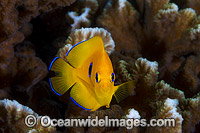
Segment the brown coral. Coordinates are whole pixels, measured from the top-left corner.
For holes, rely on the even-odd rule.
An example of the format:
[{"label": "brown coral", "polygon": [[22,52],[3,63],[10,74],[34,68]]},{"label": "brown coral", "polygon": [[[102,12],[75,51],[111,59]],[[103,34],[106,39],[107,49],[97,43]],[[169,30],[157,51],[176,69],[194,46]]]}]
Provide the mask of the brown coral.
[{"label": "brown coral", "polygon": [[83,28],[81,29],[77,29],[75,30],[71,33],[66,41],[65,46],[64,44],[63,48],[60,48],[57,54],[57,56],[62,57],[64,59],[66,55],[67,52],[71,47],[72,46],[78,43],[79,42],[83,41],[95,36],[101,36],[103,40],[105,51],[109,54],[114,51],[115,44],[111,36],[111,34],[104,29],[102,28]]},{"label": "brown coral", "polygon": [[79,1],[78,0],[77,5],[81,5],[78,8],[78,10],[82,9],[81,10],[82,13],[79,15],[78,15],[80,11],[74,11],[68,12],[66,17],[72,19],[73,23],[71,25],[71,31],[72,31],[76,29],[78,29],[82,27],[89,27],[91,24],[91,20],[90,22],[91,17],[96,11],[98,7],[98,4],[96,0],[88,0],[84,1]]},{"label": "brown coral", "polygon": [[1,11],[0,18],[1,22],[0,23],[1,30],[0,31],[1,38],[0,42],[4,41],[12,35],[16,33],[16,31],[20,29],[25,23],[29,22],[32,18],[37,16],[38,14],[42,12],[46,12],[60,6],[65,7],[63,6],[68,6],[74,2],[76,1],[74,0],[69,0],[45,1],[35,1],[27,0],[23,1],[19,0],[13,0],[5,1],[1,0],[0,3],[0,13]]},{"label": "brown coral", "polygon": [[[103,27],[109,31],[112,35],[115,42],[117,42],[116,48],[115,50],[117,51],[121,49],[127,49],[125,50],[132,49],[139,50],[140,52],[140,48],[139,44],[141,40],[138,40],[137,37],[142,39],[143,37],[141,33],[142,31],[141,26],[139,22],[139,15],[138,13],[131,5],[127,0],[121,0],[123,1],[117,0],[110,0],[107,4],[104,10],[102,15],[98,18],[97,23],[100,27]],[[119,34],[120,32],[120,37],[118,36]]]},{"label": "brown coral", "polygon": [[[55,130],[55,128],[54,127],[50,127],[44,128],[40,123],[40,118],[37,113],[36,113],[31,109],[18,103],[17,101],[13,100],[13,101],[5,99],[4,100],[0,100],[0,104],[1,112],[0,110],[1,125],[0,123],[1,131],[4,132],[21,132],[34,131],[32,130],[43,132],[54,132]],[[32,129],[26,126],[24,122],[25,121],[25,117],[30,114],[34,115],[37,119],[38,123]]]},{"label": "brown coral", "polygon": [[147,129],[147,133],[155,132],[162,133],[167,133],[169,132],[178,133],[182,132],[182,123],[183,119],[180,113],[179,113],[177,108],[178,104],[178,100],[176,99],[171,99],[167,98],[161,106],[155,117],[152,118],[157,119],[174,119],[175,121],[175,127],[170,127],[169,125],[162,127],[151,127]]},{"label": "brown coral", "polygon": [[[28,89],[31,87],[46,76],[47,72],[47,68],[45,64],[42,61],[42,60],[35,56],[35,52],[34,49],[31,48],[31,44],[29,42],[25,42],[25,43],[16,47],[15,57],[16,59],[17,67],[16,65],[17,71],[17,73],[14,78],[16,79],[14,83],[16,85],[20,85]],[[26,80],[26,82],[23,81]]]},{"label": "brown coral", "polygon": [[183,115],[184,120],[183,123],[183,131],[186,132],[194,132],[195,128],[195,124],[198,123],[199,123],[200,119],[200,96],[195,97],[197,98],[193,98],[187,99],[185,101]]},{"label": "brown coral", "polygon": [[[76,0],[69,0],[45,1],[35,1],[27,0],[23,1],[19,0],[7,0],[9,1],[0,0],[0,57],[0,74],[1,72],[0,79],[1,83],[0,88],[10,88],[12,86],[16,87],[22,86],[25,88],[29,88],[40,80],[46,76],[47,72],[46,66],[40,59],[36,57],[34,52],[32,52],[32,55],[28,55],[20,51],[15,51],[15,45],[22,42],[26,38],[31,34],[32,30],[32,25],[28,22],[33,18],[37,16],[41,13],[46,12],[58,7],[62,6],[68,6]],[[10,93],[10,89],[6,89],[6,93]],[[25,79],[28,79],[27,82],[22,81]]]},{"label": "brown coral", "polygon": [[[109,0],[106,6],[104,11],[98,19],[97,22],[98,25],[106,29],[111,33],[114,40],[116,44],[116,51],[122,56],[119,58],[124,58],[123,56],[124,50],[126,53],[130,52],[136,57],[139,55],[148,59],[149,60],[157,61],[159,65],[159,79],[164,80],[172,85],[172,87],[179,89],[185,92],[187,97],[190,97],[194,95],[199,91],[198,87],[199,82],[198,73],[199,73],[198,68],[199,64],[196,60],[190,67],[183,67],[186,65],[186,61],[190,60],[190,55],[194,56],[198,56],[199,48],[199,28],[200,20],[197,16],[195,10],[191,8],[182,9],[180,10],[178,5],[174,3],[169,3],[169,0],[157,0],[155,1],[151,0],[131,2],[135,7],[135,8],[126,0],[121,1],[117,0]],[[112,59],[116,55],[111,55],[111,58],[115,65],[116,70],[120,70],[118,66],[117,61],[119,64],[119,59]],[[116,80],[119,81],[128,78],[123,76],[123,74],[118,74],[123,77]],[[187,87],[179,84],[184,82],[187,83]],[[183,68],[184,68],[185,73],[181,73]],[[126,63],[127,61],[127,54],[125,58]],[[191,88],[189,92],[186,88]],[[188,69],[193,68],[192,72]],[[128,73],[130,70],[128,67]],[[139,12],[136,11],[138,8]],[[126,18],[122,18],[126,16]]]},{"label": "brown coral", "polygon": [[[147,120],[151,118],[153,116],[157,116],[154,118],[165,118],[169,117],[168,113],[167,112],[173,108],[171,106],[167,107],[164,107],[168,105],[163,102],[164,101],[169,98],[173,99],[177,99],[174,101],[179,102],[179,106],[178,104],[174,104],[177,108],[180,115],[180,117],[177,117],[177,122],[179,122],[178,126],[177,126],[173,128],[168,127],[164,128],[152,128],[146,129],[150,132],[155,131],[166,132],[170,130],[171,131],[178,132],[182,131],[184,132],[193,131],[194,129],[195,124],[197,124],[199,120],[199,103],[198,99],[199,95],[197,98],[190,99],[186,99],[184,94],[183,91],[181,91],[172,87],[168,84],[163,81],[157,81],[158,73],[158,64],[155,62],[151,62],[145,59],[139,58],[135,61],[134,65],[129,65],[128,69],[132,70],[127,73],[124,73],[124,77],[132,75],[132,79],[137,80],[136,85],[135,94],[134,96],[130,96],[120,103],[119,104],[126,113],[129,108],[134,108],[138,110],[142,117],[146,118]],[[127,70],[125,67],[123,71],[127,72]],[[182,122],[182,118],[187,120]],[[191,122],[191,119],[195,120]],[[192,117],[195,116],[195,119]],[[190,106],[192,106],[192,110],[191,108]],[[191,127],[193,128],[189,128],[189,126]],[[175,115],[170,114],[173,116]],[[163,108],[164,110],[161,109]],[[149,111],[152,110],[154,111]]]}]

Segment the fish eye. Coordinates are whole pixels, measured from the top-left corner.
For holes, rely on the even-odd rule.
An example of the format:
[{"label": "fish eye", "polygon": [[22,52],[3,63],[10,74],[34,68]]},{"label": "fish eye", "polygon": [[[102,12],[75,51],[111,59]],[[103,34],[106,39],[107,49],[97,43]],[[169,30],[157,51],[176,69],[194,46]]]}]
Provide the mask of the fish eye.
[{"label": "fish eye", "polygon": [[89,72],[88,70],[89,76],[90,78],[91,76],[92,68],[92,64],[94,63],[91,63],[89,67]]},{"label": "fish eye", "polygon": [[115,74],[113,72],[111,75],[111,82],[114,82],[115,78]]},{"label": "fish eye", "polygon": [[97,83],[101,82],[100,81],[100,76],[97,72],[96,74],[96,77],[95,78]]}]

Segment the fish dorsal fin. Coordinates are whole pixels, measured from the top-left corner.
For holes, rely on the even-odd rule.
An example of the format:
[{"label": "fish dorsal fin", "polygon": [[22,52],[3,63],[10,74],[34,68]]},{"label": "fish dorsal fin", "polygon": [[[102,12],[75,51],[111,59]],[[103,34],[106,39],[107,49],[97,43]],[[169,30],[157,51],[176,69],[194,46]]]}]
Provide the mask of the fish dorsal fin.
[{"label": "fish dorsal fin", "polygon": [[84,109],[93,111],[96,106],[99,105],[99,107],[100,107],[99,103],[96,100],[93,93],[90,92],[89,88],[85,87],[84,85],[80,83],[76,83],[72,88],[70,92],[70,96],[73,102],[79,106],[80,107]]},{"label": "fish dorsal fin", "polygon": [[134,93],[135,81],[133,80],[131,81],[129,81],[117,86],[116,85],[116,90],[114,94],[115,97],[118,103],[130,95],[133,95]]},{"label": "fish dorsal fin", "polygon": [[66,55],[68,57],[66,57],[68,61],[73,67],[77,68],[81,66],[87,59],[92,58],[95,53],[98,54],[102,54],[100,53],[104,50],[104,46],[102,38],[100,36],[96,36],[90,39],[79,43],[75,45],[68,51]]}]

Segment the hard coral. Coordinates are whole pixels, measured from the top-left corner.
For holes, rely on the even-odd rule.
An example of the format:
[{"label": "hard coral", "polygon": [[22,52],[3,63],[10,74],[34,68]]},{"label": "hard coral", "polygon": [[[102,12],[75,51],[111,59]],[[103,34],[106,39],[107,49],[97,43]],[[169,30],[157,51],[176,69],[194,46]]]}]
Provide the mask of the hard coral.
[{"label": "hard coral", "polygon": [[[123,71],[127,71],[128,68],[128,73],[124,73],[124,75],[127,74],[127,75],[123,77],[132,77],[133,80],[137,80],[135,85],[136,87],[134,96],[130,96],[120,103],[119,104],[122,108],[124,112],[126,112],[131,108],[133,108],[137,110],[141,116],[142,117],[147,119],[148,120],[154,116],[158,119],[159,118],[166,118],[169,110],[173,110],[170,104],[169,107],[164,107],[169,105],[167,104],[163,104],[166,102],[166,99],[175,99],[177,100],[172,100],[174,104],[173,105],[177,107],[179,114],[180,117],[177,117],[177,122],[180,122],[179,123],[176,127],[172,128],[166,127],[168,128],[147,128],[147,131],[151,132],[152,131],[174,131],[178,132],[182,131],[184,132],[193,131],[194,129],[195,124],[197,124],[200,119],[199,118],[199,107],[198,100],[198,95],[197,98],[190,99],[186,99],[184,94],[183,91],[181,91],[172,87],[168,84],[163,81],[158,81],[158,64],[155,62],[151,62],[147,60],[142,58],[138,58],[135,62],[134,64],[130,64],[127,69],[126,67]],[[195,119],[192,123],[191,120],[195,115]],[[160,108],[163,108],[165,112],[161,112],[164,111]],[[193,110],[192,110],[190,106],[192,106]],[[182,123],[182,118],[184,119]],[[192,128],[187,128],[190,126]],[[163,115],[162,117],[160,116]]]},{"label": "hard coral", "polygon": [[178,100],[174,99],[171,99],[167,98],[163,103],[160,108],[159,112],[157,112],[156,116],[152,118],[157,119],[171,119],[175,120],[175,125],[174,127],[170,127],[170,125],[167,125],[163,127],[151,127],[147,129],[147,133],[149,132],[149,133],[153,132],[164,133],[172,132],[174,133],[178,133],[182,132],[182,123],[183,119],[180,113],[179,113],[177,108],[178,104]]},{"label": "hard coral", "polygon": [[[42,60],[35,56],[35,52],[34,49],[31,48],[31,44],[28,42],[24,42],[24,44],[16,46],[16,50],[15,54],[16,62],[17,73],[14,77],[15,79],[14,84],[16,85],[20,85],[28,89],[34,85],[39,81],[45,77],[47,73],[47,69],[46,65],[42,62]],[[26,82],[23,81],[26,80]]]},{"label": "hard coral", "polygon": [[[0,123],[1,131],[4,132],[17,132],[38,131],[42,133],[49,132],[53,132],[56,130],[55,128],[50,126],[50,127],[45,128],[41,125],[40,121],[41,117],[31,109],[28,107],[24,106],[20,104],[16,101],[15,100],[11,101],[12,100],[3,99],[5,100],[0,100],[0,108],[1,108],[0,112],[1,124]],[[25,117],[30,114],[35,116],[37,119],[37,124],[32,128],[27,127],[24,122],[25,121]]]},{"label": "hard coral", "polygon": [[27,107],[28,106],[33,109],[38,113],[43,115],[47,115],[52,118],[60,118],[61,112],[61,105],[53,100],[53,96],[52,97],[51,93],[54,94],[53,93],[47,81],[41,81],[29,89],[27,93],[28,93],[29,99],[27,103]]},{"label": "hard coral", "polygon": [[29,22],[32,18],[37,16],[38,15],[42,12],[46,12],[55,8],[62,6],[62,7],[67,6],[68,6],[74,2],[76,1],[74,0],[60,0],[52,1],[54,0],[46,1],[40,1],[24,0],[26,1],[18,0],[10,0],[6,1],[2,0],[0,2],[0,21],[1,19],[0,26],[0,37],[1,35],[0,42],[1,42],[5,40],[18,31],[25,23]]},{"label": "hard coral", "polygon": [[[187,97],[191,97],[196,94],[200,90],[198,88],[199,80],[197,76],[199,72],[198,71],[198,62],[193,63],[194,66],[189,67],[183,67],[187,64],[185,62],[191,58],[190,56],[198,56],[199,50],[199,30],[200,20],[196,13],[194,9],[190,8],[182,9],[180,10],[178,5],[174,3],[169,3],[169,0],[157,0],[155,1],[151,0],[130,2],[135,6],[135,8],[126,0],[121,1],[119,0],[109,0],[107,4],[104,9],[103,13],[98,17],[97,22],[98,26],[103,27],[111,33],[114,40],[116,44],[116,52],[121,55],[123,55],[123,51],[127,52],[131,52],[136,57],[139,55],[148,59],[149,60],[157,61],[159,65],[159,73],[160,71],[159,79],[164,80],[168,83],[170,83],[173,87],[184,91]],[[184,82],[188,84],[186,85],[190,87],[192,91],[187,91],[185,86],[179,84]],[[195,68],[196,75],[189,70],[191,67]],[[178,74],[184,68],[187,73]],[[115,56],[116,55],[111,55],[111,59]],[[115,59],[112,60],[115,64]],[[139,11],[135,10],[138,9]]]},{"label": "hard coral", "polygon": [[[132,49],[139,50],[140,52],[140,48],[139,44],[141,40],[136,39],[139,38],[143,39],[142,32],[142,28],[139,22],[139,15],[138,13],[131,5],[127,0],[109,0],[104,10],[102,15],[97,19],[97,22],[98,26],[103,27],[109,31],[112,35],[115,42],[117,42],[116,49],[114,50],[118,51],[121,49],[127,49],[125,50]],[[118,36],[119,34],[120,36],[120,37]]]},{"label": "hard coral", "polygon": [[[77,5],[81,5],[79,6],[77,11],[71,11],[67,13],[66,17],[70,19],[68,20],[72,19],[73,23],[71,25],[71,31],[76,30],[74,29],[78,29],[82,27],[89,27],[91,24],[91,20],[90,22],[91,17],[96,11],[98,7],[98,4],[96,0],[89,0],[83,1],[85,0],[79,0],[77,3]],[[79,13],[79,12],[81,12],[80,16]]]},{"label": "hard coral", "polygon": [[67,51],[72,47],[70,46],[72,46],[78,43],[79,42],[83,41],[95,36],[101,36],[103,40],[104,46],[105,49],[108,54],[112,54],[110,53],[114,51],[115,44],[111,36],[111,34],[104,29],[102,28],[80,28],[82,29],[77,29],[75,30],[71,33],[66,41],[65,45],[61,48],[59,50],[57,54],[57,56],[62,57],[64,59],[66,56]]},{"label": "hard coral", "polygon": [[[26,1],[18,0],[0,0],[0,57],[0,74],[1,72],[0,79],[1,83],[0,88],[7,88],[11,88],[11,86],[22,86],[28,88],[35,84],[40,80],[46,76],[47,72],[46,66],[40,59],[36,57],[34,52],[30,55],[27,56],[26,53],[19,52],[14,49],[16,44],[20,43],[31,34],[32,30],[32,25],[28,22],[33,18],[39,15],[44,12],[46,12],[58,7],[68,6],[76,0],[70,0],[44,1],[40,1],[24,0]],[[7,89],[6,93],[10,93],[9,89]],[[24,79],[28,79],[26,82],[22,81]]]}]

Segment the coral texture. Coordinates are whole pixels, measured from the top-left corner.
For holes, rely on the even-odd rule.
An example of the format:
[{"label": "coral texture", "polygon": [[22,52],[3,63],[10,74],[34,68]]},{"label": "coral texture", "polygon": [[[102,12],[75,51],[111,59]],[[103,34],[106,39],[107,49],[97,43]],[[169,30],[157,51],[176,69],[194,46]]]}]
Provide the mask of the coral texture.
[{"label": "coral texture", "polygon": [[157,132],[164,133],[171,132],[178,133],[182,132],[182,123],[183,119],[179,112],[177,112],[177,110],[178,100],[176,99],[171,99],[167,98],[164,102],[160,108],[159,112],[157,114],[154,118],[155,119],[174,119],[175,121],[175,127],[167,127],[169,126],[163,127],[155,127],[149,128],[148,127],[147,132]]},{"label": "coral texture", "polygon": [[74,45],[78,43],[79,42],[86,40],[94,36],[101,36],[103,40],[105,51],[109,54],[114,51],[115,44],[111,36],[111,34],[104,29],[102,28],[83,28],[75,30],[69,35],[69,36],[65,43],[65,45],[61,48],[59,50],[57,54],[57,56],[62,57],[64,59],[65,59],[67,51]]},{"label": "coral texture", "polygon": [[[78,10],[76,9],[74,9],[78,11],[75,11],[68,12],[66,17],[72,19],[73,23],[71,25],[71,29],[72,31],[76,29],[78,29],[82,27],[89,27],[91,24],[91,20],[90,22],[91,17],[96,11],[98,7],[98,4],[96,0],[87,0],[85,1],[81,0],[76,4],[81,5],[78,8]],[[80,9],[82,13],[79,15],[78,15],[80,11]]]},{"label": "coral texture", "polygon": [[[131,130],[124,127],[84,127],[72,128],[68,127],[56,128],[61,132],[157,132],[182,132],[184,133],[200,131],[200,73],[200,53],[200,15],[200,4],[199,0],[114,0],[53,0],[46,1],[20,0],[0,0],[0,100],[0,104],[1,108],[0,113],[1,120],[0,125],[3,133],[9,131],[13,132],[26,130],[30,132],[46,131],[46,128],[40,128],[40,123],[33,129],[27,129],[22,122],[25,116],[21,113],[30,114],[34,114],[40,119],[38,115],[28,108],[29,107],[39,114],[43,115],[47,115],[53,118],[84,118],[97,116],[102,118],[106,115],[112,118],[121,118],[128,119],[129,117],[149,120],[153,118],[172,118],[176,119],[177,125],[174,127],[135,127]],[[110,109],[101,108],[97,111],[91,112],[84,110],[71,101],[68,93],[60,97],[55,95],[48,83],[48,78],[55,75],[51,72],[48,73],[47,69],[55,55],[64,59],[68,50],[74,45],[81,41],[91,38],[96,35],[102,36],[105,48],[111,59],[116,77],[115,86],[131,80],[135,80],[135,96],[129,96],[117,105],[115,98],[112,99]],[[2,100],[6,98],[17,101]],[[13,127],[13,122],[18,123]],[[55,130],[53,127],[48,130]]]},{"label": "coral texture", "polygon": [[[0,101],[0,107],[1,109],[0,114],[1,122],[0,126],[1,128],[1,132],[30,132],[35,131],[43,133],[48,132],[54,132],[55,130],[55,128],[53,127],[49,127],[45,128],[41,125],[40,120],[41,116],[40,116],[31,109],[28,107],[22,105],[17,102],[18,101],[13,100],[13,101],[6,99]],[[32,128],[27,127],[24,122],[25,121],[25,117],[30,114],[34,115],[37,119],[37,124]]]}]

